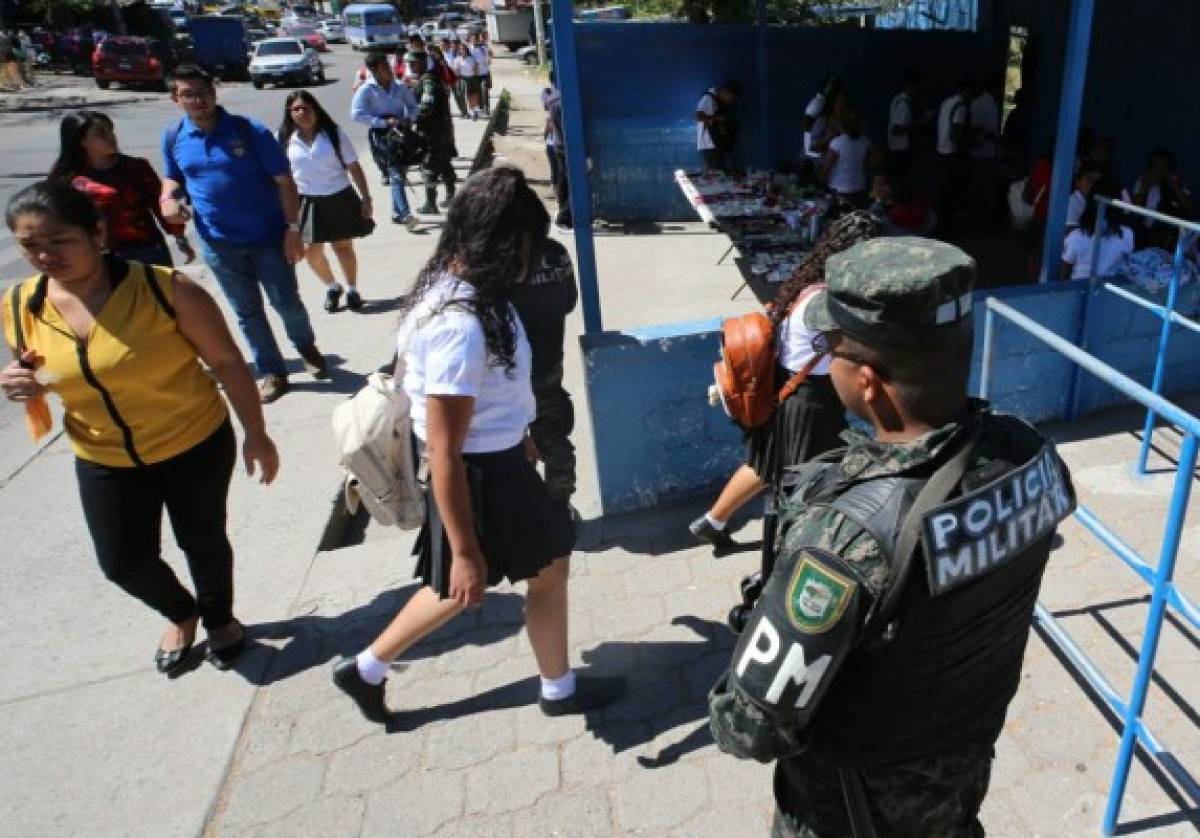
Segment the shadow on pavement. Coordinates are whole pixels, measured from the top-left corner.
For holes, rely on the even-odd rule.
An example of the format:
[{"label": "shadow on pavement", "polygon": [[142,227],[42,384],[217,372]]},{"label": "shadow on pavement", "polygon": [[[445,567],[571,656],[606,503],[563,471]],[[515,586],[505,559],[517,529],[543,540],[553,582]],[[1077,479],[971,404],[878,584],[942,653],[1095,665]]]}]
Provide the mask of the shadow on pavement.
[{"label": "shadow on pavement", "polygon": [[[688,529],[690,523],[708,510],[715,492],[646,510],[604,516],[580,522],[575,550],[585,553],[601,553],[614,547],[636,554],[657,556],[702,547],[703,543],[696,539]],[[760,502],[751,502],[733,518],[729,525],[731,535],[738,544],[732,549],[713,552],[715,558],[761,549],[761,541],[736,538],[738,533],[761,514],[762,506]]]},{"label": "shadow on pavement", "polygon": [[[248,649],[236,660],[233,670],[255,686],[268,686],[310,669],[359,652],[371,642],[418,589],[416,583],[380,593],[370,602],[335,616],[301,615],[275,622],[247,625]],[[524,598],[517,593],[498,592],[489,594],[480,610],[465,613],[406,652],[399,664],[430,658],[469,646],[485,646],[510,638],[522,629],[524,622]],[[265,641],[286,641],[280,649]]]}]

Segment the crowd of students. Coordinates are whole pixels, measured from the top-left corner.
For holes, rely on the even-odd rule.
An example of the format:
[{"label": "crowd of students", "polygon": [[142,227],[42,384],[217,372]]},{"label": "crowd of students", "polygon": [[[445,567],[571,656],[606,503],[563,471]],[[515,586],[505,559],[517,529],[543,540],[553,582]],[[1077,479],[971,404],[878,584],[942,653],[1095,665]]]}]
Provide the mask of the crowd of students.
[{"label": "crowd of students", "polygon": [[[494,58],[486,33],[474,33],[464,40],[454,35],[444,36],[439,44],[418,34],[410,34],[404,46],[396,49],[389,59],[395,77],[403,81],[409,79],[409,71],[405,63],[405,55],[410,52],[422,52],[429,56],[430,68],[447,86],[453,96],[460,118],[476,120],[481,116],[486,117],[491,114],[491,64]],[[360,69],[355,78],[355,89],[368,80],[368,74]]]},{"label": "crowd of students", "polygon": [[[206,630],[205,657],[220,670],[235,666],[248,634],[234,612],[234,550],[226,534],[226,504],[238,449],[227,403],[240,421],[245,469],[270,484],[281,465],[261,407],[287,392],[287,371],[261,303],[264,290],[301,358],[318,377],[327,371],[298,289],[294,264],[305,258],[326,287],[326,310],[336,311],[343,292],[323,251],[330,244],[344,273],[347,309],[362,310],[353,240],[371,231],[371,193],[351,139],[307,90],[288,95],[278,131],[220,108],[213,80],[197,66],[182,66],[170,78],[171,97],[184,114],[162,132],[163,179],[146,160],[122,154],[111,118],[94,110],[69,114],[61,123],[62,148],[48,178],[16,194],[4,219],[35,274],[3,295],[3,334],[14,360],[0,371],[0,391],[25,406],[36,434],[48,431],[47,394],[60,397],[87,526],[105,577],[163,616],[167,623],[153,656],[157,670],[173,678],[186,668],[200,627]],[[575,276],[566,249],[549,239],[550,217],[519,169],[500,165],[472,177],[449,203],[437,250],[401,299],[402,321],[397,347],[405,371],[398,383],[411,401],[414,434],[430,476],[426,523],[417,541],[419,592],[371,646],[335,667],[334,681],[372,720],[384,720],[383,678],[393,657],[482,597],[486,588],[504,579],[528,582],[527,624],[542,683],[541,707],[547,715],[580,713],[613,700],[623,687],[621,678],[576,677],[567,660],[567,580],[575,529],[569,503],[575,488],[572,400],[561,384],[565,319],[576,303]],[[194,222],[200,251],[239,322],[261,379],[258,388],[215,302],[205,290],[174,269],[165,236],[172,235],[189,263],[196,255],[185,229]],[[193,593],[161,558],[161,519],[165,509],[191,572]],[[411,53],[406,67],[424,86],[436,80]],[[430,132],[450,118],[444,97]]]},{"label": "crowd of students", "polygon": [[[840,78],[832,75],[808,102],[803,113],[804,138],[795,165],[802,182],[824,189],[849,208],[869,208],[892,234],[934,235],[955,241],[971,233],[994,231],[1003,225],[1011,202],[1018,199],[1029,208],[1026,254],[1029,273],[1035,277],[1044,236],[1051,175],[1050,153],[1034,154],[1032,102],[1027,90],[1016,90],[1008,116],[1002,120],[1002,79],[997,76],[980,85],[972,76],[962,76],[951,93],[934,106],[923,100],[924,80],[920,73],[911,70],[889,104],[883,143],[873,143],[851,93]],[[1160,223],[1123,221],[1119,213],[1110,213],[1103,230],[1095,230],[1095,197],[1117,198],[1187,220],[1195,216],[1195,203],[1169,149],[1151,151],[1144,173],[1122,190],[1113,171],[1114,139],[1085,129],[1081,137],[1067,219],[1069,232],[1063,255],[1063,276],[1080,276],[1089,273],[1092,236],[1103,238],[1101,271],[1129,272],[1127,256],[1144,249],[1172,249],[1174,228]],[[737,82],[728,81],[705,92],[696,106],[696,143],[703,167],[709,171],[735,172]]]}]

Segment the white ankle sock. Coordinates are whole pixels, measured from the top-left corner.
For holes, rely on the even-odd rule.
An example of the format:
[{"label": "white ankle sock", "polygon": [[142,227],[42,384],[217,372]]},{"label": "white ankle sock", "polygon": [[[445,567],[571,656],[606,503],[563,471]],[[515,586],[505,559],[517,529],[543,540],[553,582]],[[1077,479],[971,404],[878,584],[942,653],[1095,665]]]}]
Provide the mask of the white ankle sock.
[{"label": "white ankle sock", "polygon": [[343,288],[341,284],[335,281],[327,286],[327,290],[333,290],[339,292],[339,293],[343,291]]},{"label": "white ankle sock", "polygon": [[368,684],[379,685],[386,677],[391,663],[380,660],[374,656],[371,650],[367,648],[356,656],[356,663],[359,674]]},{"label": "white ankle sock", "polygon": [[712,527],[719,532],[724,530],[727,524],[727,521],[721,521],[715,518],[709,513],[705,513],[705,518]]},{"label": "white ankle sock", "polygon": [[541,694],[544,699],[553,701],[569,698],[576,692],[576,678],[573,670],[569,670],[565,675],[557,679],[541,678]]}]

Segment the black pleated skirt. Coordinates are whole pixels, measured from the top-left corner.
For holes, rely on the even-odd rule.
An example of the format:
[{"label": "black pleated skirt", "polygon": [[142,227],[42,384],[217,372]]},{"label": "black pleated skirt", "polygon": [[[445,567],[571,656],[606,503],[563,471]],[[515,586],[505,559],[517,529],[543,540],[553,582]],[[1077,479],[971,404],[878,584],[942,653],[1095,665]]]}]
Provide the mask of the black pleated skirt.
[{"label": "black pleated skirt", "polygon": [[327,196],[300,195],[300,223],[302,239],[306,244],[333,242],[364,237],[374,230],[374,221],[363,218],[361,199],[351,186],[341,191]]},{"label": "black pleated skirt", "polygon": [[[811,375],[778,409],[775,416],[765,425],[748,431],[746,437],[746,462],[764,482],[770,483],[774,474],[785,468],[803,463],[825,452],[843,445],[840,435],[846,428],[845,412],[828,375]],[[792,374],[781,367],[778,372],[780,387]]]},{"label": "black pleated skirt", "polygon": [[[533,577],[556,559],[570,555],[574,546],[575,532],[568,505],[551,497],[539,473],[525,456],[522,445],[507,450],[482,454],[464,454],[471,496],[472,517],[487,565],[487,584],[492,587],[504,579],[514,582]],[[415,575],[444,598],[448,595],[450,565],[452,554],[437,507],[431,480],[427,493],[426,519],[412,552],[419,557]]]}]

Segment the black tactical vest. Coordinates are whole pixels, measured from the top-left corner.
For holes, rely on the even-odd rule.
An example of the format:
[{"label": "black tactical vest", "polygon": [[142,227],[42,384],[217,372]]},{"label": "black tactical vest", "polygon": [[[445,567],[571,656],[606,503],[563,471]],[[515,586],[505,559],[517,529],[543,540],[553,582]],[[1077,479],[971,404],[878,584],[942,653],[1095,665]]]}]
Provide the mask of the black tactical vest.
[{"label": "black tactical vest", "polygon": [[[1008,704],[1016,692],[1032,614],[1053,538],[1053,530],[979,578],[932,597],[920,546],[897,608],[887,626],[868,623],[865,638],[845,660],[809,727],[811,749],[826,762],[845,768],[865,768],[924,757],[944,750],[980,743],[990,746],[1000,734]],[[929,474],[904,474],[833,488],[834,494],[810,499],[806,506],[833,506],[869,533],[890,556],[904,516]],[[1013,417],[986,414],[975,461],[988,464],[967,473],[955,494],[968,494],[1025,465],[1040,452],[1045,442],[1031,427]],[[1060,468],[1070,493],[1066,469]]]}]

